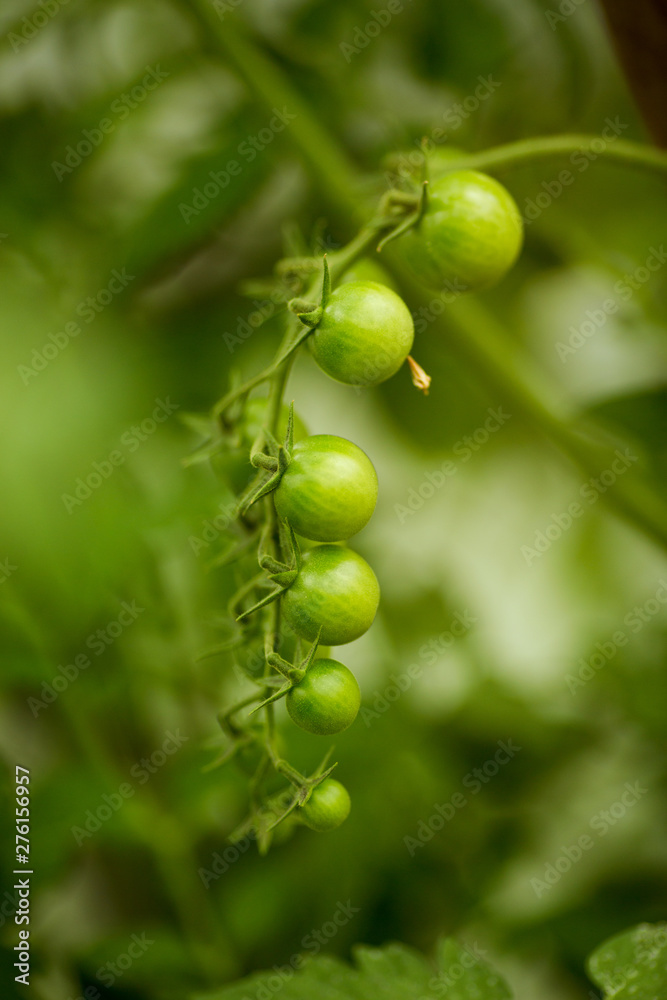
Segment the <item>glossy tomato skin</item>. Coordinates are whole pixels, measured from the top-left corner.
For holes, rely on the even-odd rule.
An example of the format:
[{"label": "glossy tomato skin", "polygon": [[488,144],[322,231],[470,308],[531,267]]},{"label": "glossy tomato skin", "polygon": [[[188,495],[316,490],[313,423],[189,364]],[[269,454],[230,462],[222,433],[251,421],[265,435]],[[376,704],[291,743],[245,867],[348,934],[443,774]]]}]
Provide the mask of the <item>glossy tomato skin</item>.
[{"label": "glossy tomato skin", "polygon": [[375,470],[370,460],[358,446],[343,438],[331,435],[312,435],[295,445],[290,463],[274,493],[275,506],[280,517],[288,520],[295,532],[307,539],[325,542],[346,540],[364,527],[373,513],[377,499],[378,485]]},{"label": "glossy tomato skin", "polygon": [[335,829],[343,823],[348,816],[351,808],[350,796],[342,784],[331,778],[327,778],[312,790],[310,798],[299,810],[302,821],[311,829],[318,832],[326,832]]},{"label": "glossy tomato skin", "polygon": [[437,289],[448,288],[452,291],[473,291],[494,285],[517,260],[523,241],[523,223],[516,203],[507,190],[495,179],[475,171],[463,170],[448,172],[434,180],[428,187],[428,207],[420,222],[397,241],[397,247],[415,275],[426,285]]},{"label": "glossy tomato skin", "polygon": [[287,710],[292,719],[301,729],[316,735],[332,735],[345,731],[354,721],[360,708],[361,694],[357,680],[349,669],[338,661],[327,658],[314,660],[303,679],[289,691],[286,698]]},{"label": "glossy tomato skin", "polygon": [[324,372],[337,381],[351,385],[366,387],[377,385],[396,373],[411,350],[414,337],[414,327],[411,314],[402,299],[388,287],[373,281],[352,281],[339,286],[331,293],[320,322],[308,340],[309,347],[317,363]]},{"label": "glossy tomato skin", "polygon": [[321,626],[321,644],[335,646],[348,643],[365,633],[373,622],[379,602],[380,593],[378,581],[372,569],[364,559],[349,548],[330,544],[316,546],[304,554],[299,575],[282,597],[282,609],[286,620],[296,634],[310,641],[315,641]]}]

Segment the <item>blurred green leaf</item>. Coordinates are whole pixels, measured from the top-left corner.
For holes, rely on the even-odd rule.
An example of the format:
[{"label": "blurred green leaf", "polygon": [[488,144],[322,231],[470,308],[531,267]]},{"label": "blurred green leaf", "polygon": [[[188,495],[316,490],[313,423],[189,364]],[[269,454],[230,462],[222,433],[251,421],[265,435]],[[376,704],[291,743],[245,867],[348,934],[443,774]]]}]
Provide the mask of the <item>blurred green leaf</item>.
[{"label": "blurred green leaf", "polygon": [[315,996],[332,1000],[375,1000],[379,996],[389,996],[394,1000],[414,1000],[418,997],[446,995],[454,1000],[511,1000],[512,995],[507,984],[472,950],[466,949],[452,940],[439,942],[437,950],[437,966],[435,970],[420,954],[401,944],[389,944],[380,949],[361,946],[354,948],[354,968],[326,956],[296,961],[268,972],[255,975],[215,993],[198,995],[197,1000],[241,1000],[251,994],[260,996],[260,990],[268,996],[277,989],[276,982],[281,981],[281,994],[287,1000],[306,1000]]},{"label": "blurred green leaf", "polygon": [[655,924],[643,924],[613,937],[600,946],[590,957],[587,964],[589,974],[592,980],[603,989],[605,1000],[656,1000],[667,995],[667,923]]}]

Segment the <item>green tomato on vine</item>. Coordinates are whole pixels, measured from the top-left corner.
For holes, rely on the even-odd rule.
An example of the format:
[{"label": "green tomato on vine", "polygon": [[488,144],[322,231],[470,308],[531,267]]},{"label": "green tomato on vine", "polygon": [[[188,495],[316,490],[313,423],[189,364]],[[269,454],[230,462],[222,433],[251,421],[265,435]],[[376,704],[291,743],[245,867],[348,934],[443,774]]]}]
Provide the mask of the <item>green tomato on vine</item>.
[{"label": "green tomato on vine", "polygon": [[294,446],[289,463],[274,494],[275,509],[281,518],[287,519],[296,533],[307,539],[324,542],[343,541],[354,535],[367,524],[375,508],[378,490],[377,476],[370,460],[360,448],[346,439],[331,435],[312,435]]},{"label": "green tomato on vine", "polygon": [[354,551],[346,547],[330,544],[317,545],[305,553],[296,578],[283,595],[282,606],[286,621],[298,636],[312,642],[319,636],[322,643],[333,646],[345,644],[358,638],[366,632],[374,620],[379,603],[380,589],[376,576],[366,561]]},{"label": "green tomato on vine", "polygon": [[303,823],[313,830],[319,832],[327,832],[337,828],[347,819],[351,809],[351,802],[349,794],[343,785],[334,779],[328,778],[314,787],[308,800],[299,810],[300,817]]},{"label": "green tomato on vine", "polygon": [[414,338],[414,324],[409,310],[401,298],[387,286],[371,281],[354,281],[340,286],[331,293],[322,318],[308,342],[309,347],[319,367],[334,380],[350,385],[368,387],[377,385],[396,374],[411,350]]},{"label": "green tomato on vine", "polygon": [[397,245],[401,256],[419,280],[432,288],[442,288],[457,282],[460,291],[474,291],[486,288],[498,282],[515,263],[523,244],[523,222],[516,203],[506,188],[493,178],[476,170],[448,171],[428,185],[424,210],[417,222],[402,235]]},{"label": "green tomato on vine", "polygon": [[307,671],[303,679],[292,687],[286,698],[287,710],[293,722],[303,730],[316,735],[335,735],[349,728],[357,716],[361,702],[361,694],[357,680],[349,669],[338,661],[328,658],[322,658],[314,661]]}]

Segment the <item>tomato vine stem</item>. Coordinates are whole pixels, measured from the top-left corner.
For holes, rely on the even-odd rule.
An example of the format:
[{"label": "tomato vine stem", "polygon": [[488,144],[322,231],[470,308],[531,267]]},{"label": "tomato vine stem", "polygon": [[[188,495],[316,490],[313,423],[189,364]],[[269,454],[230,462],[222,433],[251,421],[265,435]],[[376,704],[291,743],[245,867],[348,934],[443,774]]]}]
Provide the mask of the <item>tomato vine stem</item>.
[{"label": "tomato vine stem", "polygon": [[598,148],[601,141],[600,136],[572,133],[552,136],[535,137],[505,144],[482,151],[452,158],[451,162],[441,165],[442,170],[476,169],[493,172],[570,155],[579,152],[587,152],[612,164],[623,165],[660,173],[667,173],[667,152],[639,143],[618,138],[606,144],[603,149]]}]

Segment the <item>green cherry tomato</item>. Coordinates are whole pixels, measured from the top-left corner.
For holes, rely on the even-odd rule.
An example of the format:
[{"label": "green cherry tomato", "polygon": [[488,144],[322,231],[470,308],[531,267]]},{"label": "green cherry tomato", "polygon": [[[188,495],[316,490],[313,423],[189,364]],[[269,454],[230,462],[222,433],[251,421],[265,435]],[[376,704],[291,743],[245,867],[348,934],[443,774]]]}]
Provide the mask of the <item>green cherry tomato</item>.
[{"label": "green cherry tomato", "polygon": [[296,634],[310,641],[315,641],[321,626],[321,644],[336,646],[348,643],[365,633],[372,623],[378,607],[380,594],[378,581],[372,569],[364,559],[349,548],[328,544],[316,546],[304,554],[299,575],[282,597],[282,608],[286,620]]},{"label": "green cherry tomato", "polygon": [[308,539],[327,542],[346,540],[364,527],[374,511],[378,490],[377,477],[371,461],[359,447],[344,438],[331,435],[313,435],[295,445],[290,463],[274,493],[275,506],[280,517],[288,520],[296,533]]},{"label": "green cherry tomato", "polygon": [[325,832],[335,829],[341,825],[348,816],[351,808],[350,796],[342,784],[331,778],[327,778],[318,785],[314,787],[308,800],[299,810],[302,821],[311,829],[318,832]]},{"label": "green cherry tomato", "polygon": [[446,173],[429,184],[427,209],[419,223],[398,240],[397,246],[416,276],[425,284],[434,288],[452,287],[451,291],[472,291],[490,286],[498,281],[516,261],[523,242],[523,224],[517,205],[507,190],[493,178],[475,171],[463,170]]},{"label": "green cherry tomato", "polygon": [[307,341],[318,366],[330,377],[345,384],[368,387],[381,383],[396,373],[411,350],[414,336],[414,327],[411,314],[402,299],[388,287],[373,281],[354,281],[341,285],[332,292],[324,309],[323,317]]},{"label": "green cherry tomato", "polygon": [[358,683],[352,672],[340,662],[323,657],[314,661],[303,679],[289,691],[286,698],[287,710],[291,718],[301,729],[316,735],[333,735],[344,731],[354,722],[360,707],[361,695]]}]

